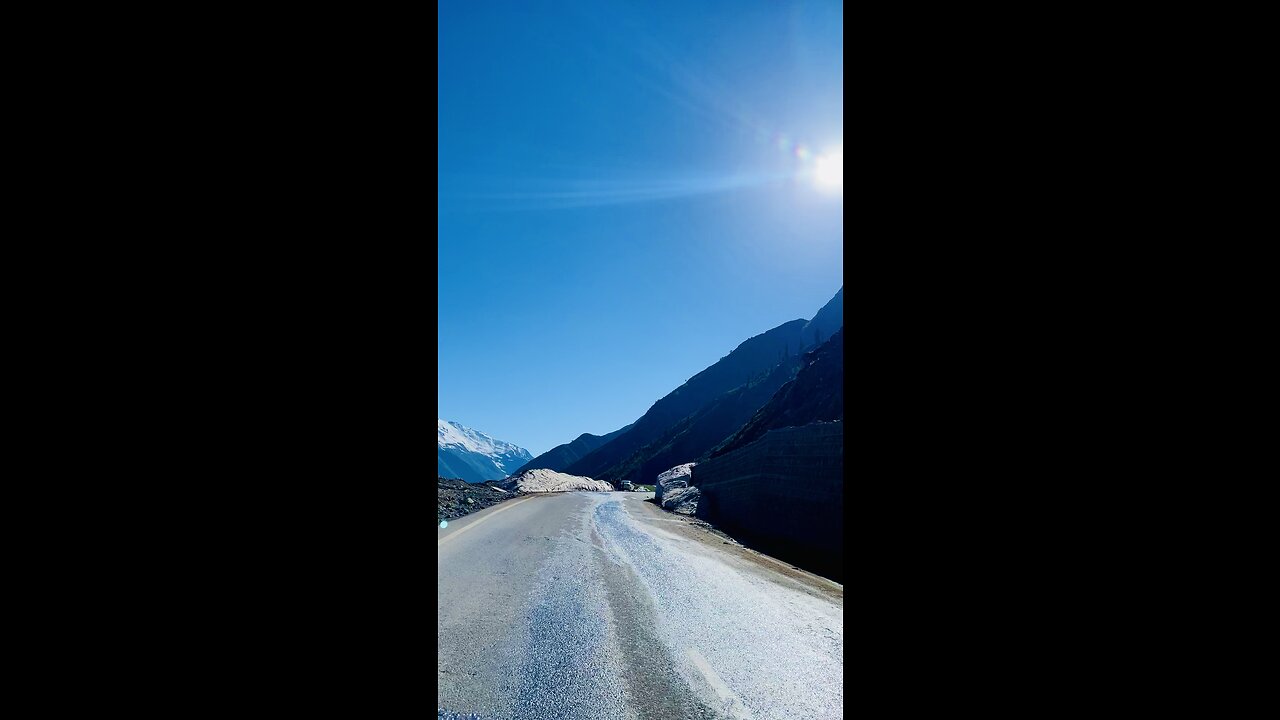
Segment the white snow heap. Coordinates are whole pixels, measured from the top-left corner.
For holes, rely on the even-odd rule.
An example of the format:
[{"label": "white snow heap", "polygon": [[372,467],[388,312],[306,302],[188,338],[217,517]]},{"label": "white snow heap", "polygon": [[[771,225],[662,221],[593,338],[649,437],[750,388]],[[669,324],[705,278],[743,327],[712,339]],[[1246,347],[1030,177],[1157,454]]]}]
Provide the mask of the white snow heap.
[{"label": "white snow heap", "polygon": [[531,469],[500,481],[501,486],[509,490],[528,493],[547,492],[584,491],[613,491],[614,487],[608,482],[587,477],[570,475],[546,469]]}]

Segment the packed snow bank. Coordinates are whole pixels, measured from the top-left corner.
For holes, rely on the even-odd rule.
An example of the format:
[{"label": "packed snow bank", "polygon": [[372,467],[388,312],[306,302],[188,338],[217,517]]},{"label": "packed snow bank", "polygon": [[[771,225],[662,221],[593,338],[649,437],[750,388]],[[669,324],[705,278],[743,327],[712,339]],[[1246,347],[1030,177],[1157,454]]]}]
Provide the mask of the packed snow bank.
[{"label": "packed snow bank", "polygon": [[499,482],[504,489],[526,493],[577,491],[612,491],[616,489],[608,482],[587,477],[570,475],[546,469],[531,469],[505,479]]}]

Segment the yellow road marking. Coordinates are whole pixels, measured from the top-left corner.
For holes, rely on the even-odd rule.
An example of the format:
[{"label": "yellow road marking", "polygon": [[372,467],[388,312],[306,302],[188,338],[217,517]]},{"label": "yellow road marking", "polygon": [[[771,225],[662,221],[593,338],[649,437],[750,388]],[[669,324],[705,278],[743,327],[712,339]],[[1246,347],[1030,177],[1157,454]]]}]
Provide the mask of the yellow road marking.
[{"label": "yellow road marking", "polygon": [[491,514],[470,524],[465,527],[438,540],[438,547],[500,513],[510,509],[517,505],[531,499],[537,496],[531,495],[524,498],[513,501],[508,501],[509,504],[495,511]]}]

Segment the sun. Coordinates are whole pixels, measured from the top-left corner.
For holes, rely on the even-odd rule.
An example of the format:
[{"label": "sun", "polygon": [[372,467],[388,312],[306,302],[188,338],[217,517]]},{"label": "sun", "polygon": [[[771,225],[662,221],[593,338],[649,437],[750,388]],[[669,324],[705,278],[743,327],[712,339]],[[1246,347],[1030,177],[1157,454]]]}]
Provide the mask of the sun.
[{"label": "sun", "polygon": [[814,168],[814,182],[821,189],[834,192],[842,190],[843,180],[843,152],[842,147],[824,153],[816,158]]}]

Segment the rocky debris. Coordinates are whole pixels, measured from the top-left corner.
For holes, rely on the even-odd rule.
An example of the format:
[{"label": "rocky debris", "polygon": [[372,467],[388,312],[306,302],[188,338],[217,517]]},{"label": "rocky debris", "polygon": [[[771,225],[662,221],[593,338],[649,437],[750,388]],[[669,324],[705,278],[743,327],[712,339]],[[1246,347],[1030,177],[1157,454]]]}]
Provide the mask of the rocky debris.
[{"label": "rocky debris", "polygon": [[664,509],[686,515],[693,515],[696,511],[701,492],[695,487],[690,487],[689,482],[691,478],[692,469],[697,463],[686,463],[672,468],[658,475],[655,487],[655,501]]},{"label": "rocky debris", "polygon": [[507,478],[497,483],[501,488],[512,492],[527,493],[581,491],[615,491],[614,486],[607,482],[586,477],[570,475],[546,469],[530,469]]},{"label": "rocky debris", "polygon": [[699,488],[695,487],[671,488],[660,502],[661,507],[672,512],[691,516],[696,513],[701,495]]},{"label": "rocky debris", "polygon": [[692,469],[696,463],[686,463],[671,468],[657,476],[655,487],[655,498],[660,504],[669,490],[688,487]]},{"label": "rocky debris", "polygon": [[438,478],[437,496],[438,504],[438,520],[451,520],[480,510],[516,496],[516,494],[494,487],[490,483],[478,484],[468,483],[459,479]]}]

